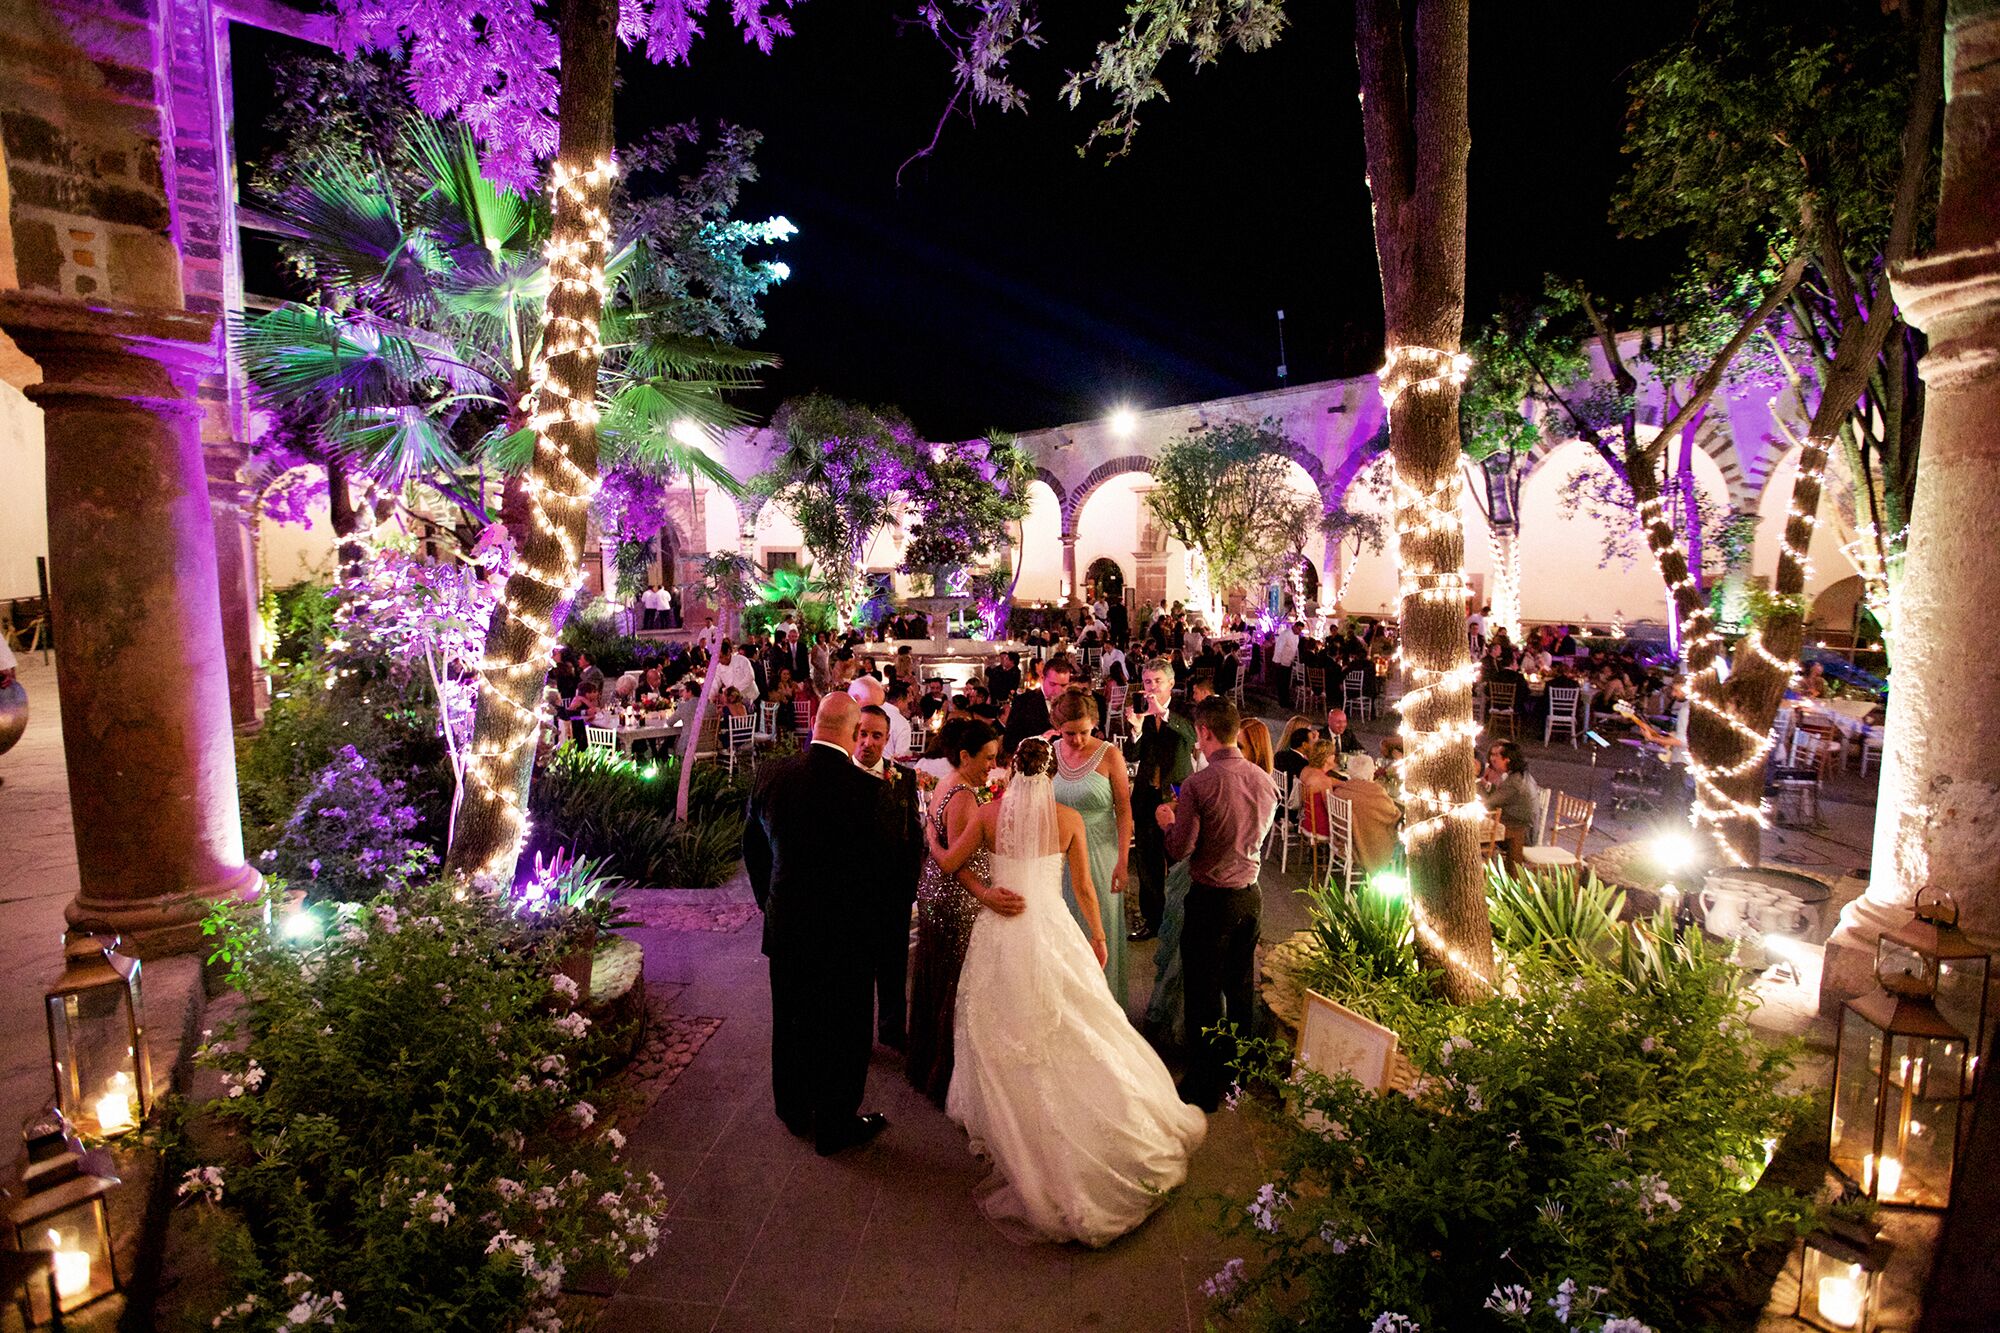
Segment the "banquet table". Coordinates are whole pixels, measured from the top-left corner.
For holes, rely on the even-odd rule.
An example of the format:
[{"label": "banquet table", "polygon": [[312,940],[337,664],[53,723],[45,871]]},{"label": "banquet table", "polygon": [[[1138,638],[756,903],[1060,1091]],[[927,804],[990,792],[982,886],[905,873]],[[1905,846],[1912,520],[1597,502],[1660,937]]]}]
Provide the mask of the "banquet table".
[{"label": "banquet table", "polygon": [[1845,739],[1863,738],[1867,730],[1867,717],[1881,706],[1871,700],[1834,698],[1817,700],[1807,699],[1787,701],[1787,706],[1797,708],[1801,714],[1821,719],[1838,730]]},{"label": "banquet table", "polygon": [[628,751],[635,742],[678,736],[683,728],[681,723],[667,720],[664,714],[657,722],[649,720],[634,726],[620,725],[617,729],[617,746],[622,751]]}]

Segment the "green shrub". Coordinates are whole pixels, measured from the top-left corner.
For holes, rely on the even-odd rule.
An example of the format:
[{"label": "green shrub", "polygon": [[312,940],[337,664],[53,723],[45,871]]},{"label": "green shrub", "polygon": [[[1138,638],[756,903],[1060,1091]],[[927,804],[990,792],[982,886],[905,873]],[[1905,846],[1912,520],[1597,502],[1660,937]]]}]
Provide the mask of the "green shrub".
[{"label": "green shrub", "polygon": [[1307,966],[1307,982],[1394,1029],[1419,1078],[1407,1094],[1368,1092],[1350,1078],[1290,1077],[1279,1047],[1251,1047],[1244,1078],[1280,1089],[1292,1120],[1273,1180],[1228,1211],[1224,1228],[1264,1252],[1261,1271],[1235,1263],[1211,1284],[1226,1304],[1261,1326],[1333,1330],[1424,1328],[1634,1329],[1634,1317],[1665,1331],[1712,1327],[1701,1290],[1760,1245],[1792,1238],[1814,1215],[1808,1199],[1755,1181],[1803,1101],[1782,1091],[1791,1052],[1766,1046],[1748,1029],[1740,972],[1693,933],[1678,940],[1669,914],[1619,924],[1622,895],[1589,877],[1492,875],[1490,909],[1502,947],[1502,989],[1468,1007],[1446,1004],[1417,970],[1403,901],[1333,888],[1315,895],[1314,930],[1322,956]]},{"label": "green shrub", "polygon": [[386,678],[335,677],[329,689],[325,674],[315,666],[307,665],[274,676],[274,697],[258,731],[236,740],[238,792],[246,849],[253,857],[275,846],[319,775],[347,745],[375,764],[382,775],[405,783],[404,797],[419,817],[411,836],[442,854],[453,783],[442,738],[437,734],[434,707],[411,700],[410,689]]},{"label": "green shrub", "polygon": [[1744,1002],[1712,961],[1681,986],[1634,990],[1607,967],[1576,971],[1531,956],[1517,962],[1517,991],[1461,1008],[1434,1001],[1402,1005],[1392,1017],[1419,1078],[1409,1095],[1369,1092],[1351,1079],[1287,1078],[1272,1047],[1255,1052],[1248,1076],[1283,1090],[1291,1110],[1316,1113],[1315,1128],[1292,1127],[1268,1185],[1225,1217],[1225,1229],[1264,1253],[1261,1271],[1224,1278],[1226,1303],[1260,1327],[1360,1331],[1389,1311],[1429,1329],[1496,1329],[1511,1304],[1553,1329],[1551,1305],[1569,1282],[1570,1327],[1596,1329],[1613,1317],[1638,1318],[1661,1330],[1709,1328],[1699,1289],[1761,1244],[1791,1239],[1813,1213],[1809,1201],[1786,1190],[1747,1186],[1800,1106],[1780,1090],[1789,1057],[1760,1044],[1743,1025]]},{"label": "green shrub", "polygon": [[308,579],[268,590],[265,596],[269,603],[267,618],[276,637],[273,658],[278,663],[294,665],[317,657],[334,633],[334,612],[339,604],[337,589],[326,583]]},{"label": "green shrub", "polygon": [[610,603],[599,598],[580,604],[564,623],[559,635],[562,645],[588,653],[593,664],[603,671],[608,681],[616,680],[618,676],[662,659],[664,655],[659,645],[623,631],[621,617]]},{"label": "green shrub", "polygon": [[275,939],[258,914],[219,914],[208,923],[245,1005],[243,1020],[196,1053],[200,1064],[222,1071],[225,1093],[196,1111],[228,1132],[207,1160],[183,1161],[182,1196],[223,1204],[217,1253],[229,1286],[210,1297],[216,1328],[245,1331],[300,1326],[462,1333],[550,1327],[565,1275],[589,1264],[619,1272],[654,1251],[665,1196],[656,1178],[636,1179],[614,1161],[623,1137],[599,1126],[590,1084],[602,1061],[589,1018],[574,1007],[575,985],[554,971],[565,938],[527,926],[512,902],[424,885],[364,906],[322,907],[304,921],[324,934],[287,927]]},{"label": "green shrub", "polygon": [[556,749],[530,789],[531,849],[544,853],[562,849],[577,857],[604,858],[615,872],[645,886],[714,887],[728,878],[739,861],[748,773],[732,779],[719,764],[698,764],[691,781],[688,822],[676,819],[678,760],[640,761],[571,744]]}]

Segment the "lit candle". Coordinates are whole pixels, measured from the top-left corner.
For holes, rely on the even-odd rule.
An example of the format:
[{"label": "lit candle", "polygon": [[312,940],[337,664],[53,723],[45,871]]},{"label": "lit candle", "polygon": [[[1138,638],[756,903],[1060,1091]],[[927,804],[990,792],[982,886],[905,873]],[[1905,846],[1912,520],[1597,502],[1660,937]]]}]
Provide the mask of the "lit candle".
[{"label": "lit candle", "polygon": [[131,1096],[131,1078],[121,1070],[108,1081],[106,1093],[97,1099],[95,1107],[100,1133],[110,1135],[131,1129],[134,1124]]},{"label": "lit candle", "polygon": [[1884,1155],[1878,1163],[1873,1153],[1864,1156],[1864,1189],[1872,1185],[1877,1199],[1889,1199],[1898,1193],[1902,1168],[1899,1159]]},{"label": "lit candle", "polygon": [[91,1254],[82,1251],[62,1249],[60,1235],[53,1229],[47,1233],[52,1246],[56,1247],[53,1259],[58,1297],[64,1301],[89,1291],[91,1283]]},{"label": "lit candle", "polygon": [[1851,1328],[1859,1325],[1861,1313],[1861,1287],[1858,1280],[1859,1266],[1850,1266],[1850,1275],[1822,1277],[1818,1285],[1818,1308],[1820,1316],[1828,1323],[1838,1328]]}]

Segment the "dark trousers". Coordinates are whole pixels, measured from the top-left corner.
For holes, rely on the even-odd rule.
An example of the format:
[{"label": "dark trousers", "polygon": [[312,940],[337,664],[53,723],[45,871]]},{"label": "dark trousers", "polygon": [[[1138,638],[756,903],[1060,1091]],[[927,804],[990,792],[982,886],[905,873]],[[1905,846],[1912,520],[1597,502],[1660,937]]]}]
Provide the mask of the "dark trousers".
[{"label": "dark trousers", "polygon": [[1164,912],[1167,865],[1164,834],[1156,822],[1155,813],[1161,802],[1159,795],[1149,786],[1135,785],[1131,793],[1134,821],[1134,873],[1137,879],[1140,914],[1147,929],[1159,930]]},{"label": "dark trousers", "polygon": [[1190,1102],[1212,1111],[1232,1079],[1228,1066],[1237,1052],[1234,1036],[1209,1031],[1226,1021],[1244,1036],[1255,1035],[1258,997],[1255,975],[1255,950],[1259,938],[1261,894],[1256,884],[1238,890],[1196,883],[1188,893],[1180,943],[1185,996],[1185,1025],[1190,1054],[1183,1094]]},{"label": "dark trousers", "polygon": [[906,1042],[906,1019],[911,918],[915,890],[913,885],[911,892],[901,900],[900,909],[892,907],[878,934],[873,960],[873,979],[877,1033],[884,1044],[900,1047]]},{"label": "dark trousers", "polygon": [[863,962],[845,960],[829,965],[826,955],[846,952],[841,941],[817,941],[812,947],[817,957],[796,960],[785,950],[769,958],[773,1017],[772,1075],[775,1107],[780,1119],[796,1131],[837,1134],[856,1116],[862,1100],[871,1050],[872,974]]},{"label": "dark trousers", "polygon": [[1271,663],[1267,667],[1265,675],[1270,689],[1279,703],[1281,710],[1290,706],[1290,686],[1292,666]]}]

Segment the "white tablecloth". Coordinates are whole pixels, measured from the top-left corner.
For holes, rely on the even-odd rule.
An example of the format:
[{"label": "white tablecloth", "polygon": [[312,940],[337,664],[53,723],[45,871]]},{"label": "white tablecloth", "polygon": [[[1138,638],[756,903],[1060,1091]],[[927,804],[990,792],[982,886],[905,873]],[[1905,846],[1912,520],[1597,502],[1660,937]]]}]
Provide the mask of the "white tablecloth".
[{"label": "white tablecloth", "polygon": [[1838,730],[1844,738],[1853,739],[1863,737],[1868,729],[1866,719],[1879,705],[1867,700],[1843,699],[1826,699],[1822,700],[1800,700],[1793,704],[1801,713],[1823,720]]}]

